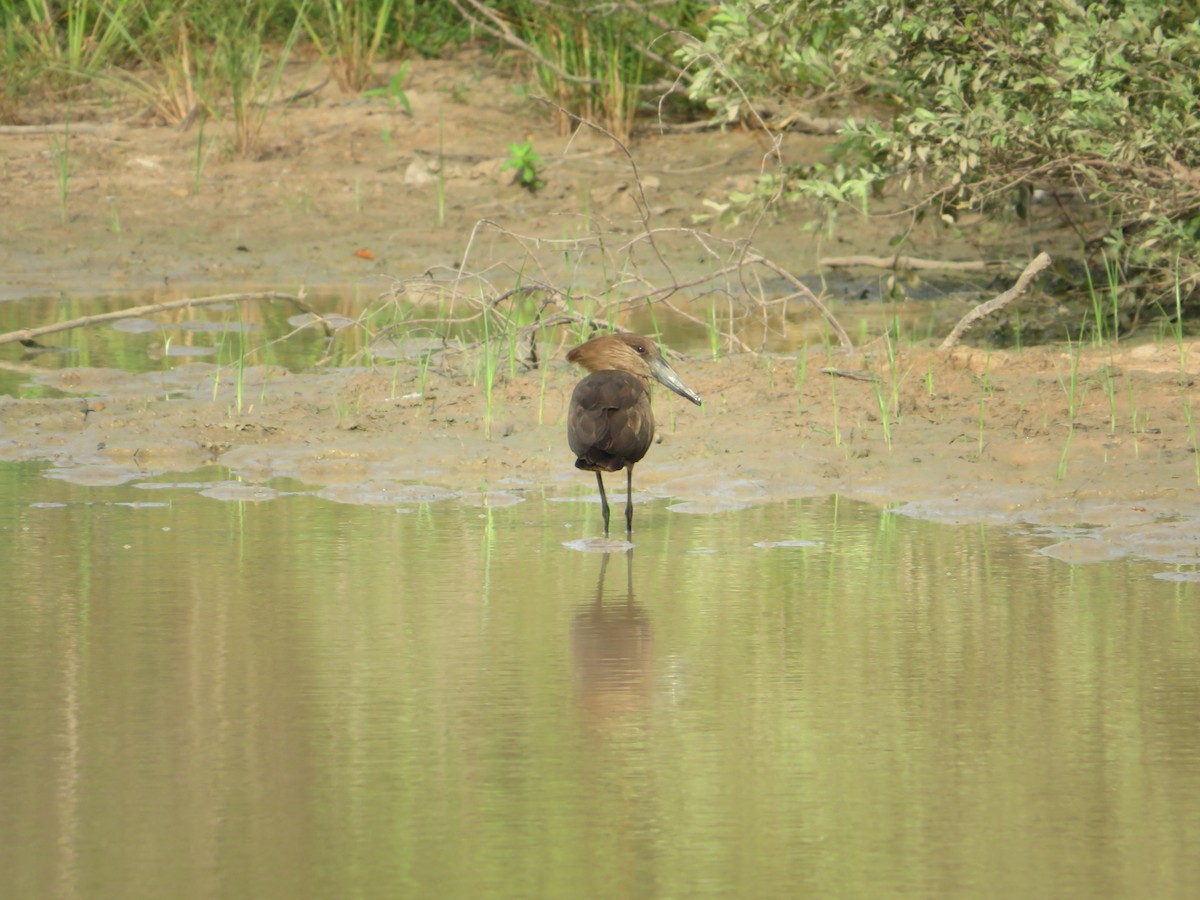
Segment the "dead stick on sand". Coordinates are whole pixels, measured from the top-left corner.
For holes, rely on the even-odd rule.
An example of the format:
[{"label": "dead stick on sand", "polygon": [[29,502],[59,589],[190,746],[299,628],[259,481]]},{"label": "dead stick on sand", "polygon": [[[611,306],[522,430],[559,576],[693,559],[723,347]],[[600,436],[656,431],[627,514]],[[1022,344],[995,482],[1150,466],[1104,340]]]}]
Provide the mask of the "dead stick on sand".
[{"label": "dead stick on sand", "polygon": [[124,309],[112,312],[83,317],[64,322],[0,334],[0,345],[16,342],[30,341],[41,336],[105,322],[163,312],[176,309],[213,304],[270,300],[282,300],[292,303],[304,311],[321,318],[306,302],[303,291],[297,295],[278,292],[259,292],[221,295],[198,298],[190,298]]},{"label": "dead stick on sand", "polygon": [[965,332],[978,320],[1005,306],[1028,289],[1038,274],[1051,265],[1052,259],[1047,253],[1041,252],[1029,264],[1021,274],[1012,288],[989,301],[978,305],[965,315],[962,318],[940,346],[941,351],[951,349],[957,344]]}]

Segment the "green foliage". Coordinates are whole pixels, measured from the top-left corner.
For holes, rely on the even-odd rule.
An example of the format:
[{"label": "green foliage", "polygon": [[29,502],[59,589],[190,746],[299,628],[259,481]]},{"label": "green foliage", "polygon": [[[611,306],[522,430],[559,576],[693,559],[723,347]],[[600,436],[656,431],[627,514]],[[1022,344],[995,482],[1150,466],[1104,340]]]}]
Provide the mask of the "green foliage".
[{"label": "green foliage", "polygon": [[310,9],[302,8],[300,12],[310,38],[320,54],[327,62],[334,77],[344,91],[358,93],[371,83],[374,63],[382,42],[394,20],[394,0],[381,0],[373,4],[351,0],[314,0]]},{"label": "green foliage", "polygon": [[542,92],[563,111],[560,122],[567,131],[573,115],[598,124],[622,139],[631,134],[635,116],[648,102],[666,94],[679,69],[670,58],[681,37],[696,26],[696,20],[707,5],[693,0],[667,0],[657,3],[596,3],[591,0],[509,0],[497,3],[463,1],[456,4],[481,30],[527,48]]},{"label": "green foliage", "polygon": [[[747,104],[750,98],[767,97],[781,98],[831,83],[835,76],[829,51],[846,32],[849,24],[838,8],[827,2],[817,3],[796,0],[774,4],[768,12],[757,4],[740,2],[720,4],[709,20],[705,38],[683,44],[677,54],[693,76],[689,93],[730,122],[748,113]],[[804,34],[804,42],[797,41],[797,34]]]},{"label": "green foliage", "polygon": [[816,168],[790,185],[792,193],[866,206],[885,186],[917,192],[920,207],[952,220],[965,209],[1026,214],[1035,191],[1081,194],[1109,225],[1102,239],[1108,258],[1118,261],[1124,283],[1135,281],[1154,296],[1166,294],[1179,272],[1195,298],[1200,270],[1200,104],[1198,3],[1168,4],[1139,0],[1088,3],[1018,0],[971,3],[877,3],[866,0],[795,0],[781,4],[723,3],[705,39],[681,53],[694,72],[693,96],[730,116],[742,115],[747,98],[773,95],[794,101],[815,89],[866,95],[878,112],[874,118],[845,125],[842,163]]},{"label": "green foliage", "polygon": [[520,143],[510,143],[508,147],[509,155],[501,167],[502,171],[512,169],[516,171],[519,183],[533,193],[544,185],[539,170],[542,160],[542,156],[533,149],[531,140]]},{"label": "green foliage", "polygon": [[[200,81],[224,64],[214,58],[217,51],[251,65],[263,45],[277,47],[294,41],[298,23],[327,60],[334,75],[349,90],[360,90],[369,84],[373,62],[380,56],[394,56],[408,49],[429,55],[470,36],[469,24],[447,0],[229,0],[0,0],[0,116],[13,117],[19,102],[28,102],[32,90],[60,88],[100,81],[121,87],[149,104],[174,125],[196,108],[215,105],[215,97],[204,97]],[[212,84],[209,94],[230,90],[230,84]]]},{"label": "green foliage", "polygon": [[386,87],[374,88],[363,92],[363,97],[385,97],[393,109],[401,107],[408,116],[412,116],[412,107],[403,86],[409,67],[409,61],[405,60],[400,66],[397,72],[391,76]]},{"label": "green foliage", "polygon": [[91,0],[70,0],[64,3],[52,3],[47,0],[1,0],[0,5],[0,23],[3,27],[6,56],[11,60],[18,57],[34,62],[37,74],[54,73],[59,76],[91,73],[110,63],[130,46],[132,39],[126,27],[126,22],[135,15],[137,4],[131,0],[113,0],[106,2]]}]

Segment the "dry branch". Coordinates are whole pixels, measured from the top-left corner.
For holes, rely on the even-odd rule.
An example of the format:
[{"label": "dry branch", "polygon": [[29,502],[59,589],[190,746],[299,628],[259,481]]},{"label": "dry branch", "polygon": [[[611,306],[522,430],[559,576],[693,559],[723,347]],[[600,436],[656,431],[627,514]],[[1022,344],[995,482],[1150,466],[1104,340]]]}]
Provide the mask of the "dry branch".
[{"label": "dry branch", "polygon": [[1038,274],[1051,265],[1052,259],[1047,253],[1043,252],[1033,259],[1019,277],[1013,287],[989,301],[978,305],[962,318],[940,346],[941,351],[951,349],[957,344],[965,332],[978,320],[1005,306],[1028,289]]},{"label": "dry branch", "polygon": [[908,256],[895,256],[887,257],[857,255],[841,257],[826,257],[819,260],[820,265],[830,268],[854,267],[858,266],[887,269],[938,270],[967,271],[983,271],[1008,266],[1007,262],[998,260],[992,261],[947,261],[927,259]]},{"label": "dry branch", "polygon": [[314,311],[304,299],[303,291],[297,295],[278,292],[253,292],[184,299],[123,309],[111,312],[83,317],[59,323],[0,334],[0,345],[17,342],[32,341],[37,337],[101,323],[184,308],[222,303],[244,302],[266,300],[281,300],[289,302],[320,319],[320,314]]}]

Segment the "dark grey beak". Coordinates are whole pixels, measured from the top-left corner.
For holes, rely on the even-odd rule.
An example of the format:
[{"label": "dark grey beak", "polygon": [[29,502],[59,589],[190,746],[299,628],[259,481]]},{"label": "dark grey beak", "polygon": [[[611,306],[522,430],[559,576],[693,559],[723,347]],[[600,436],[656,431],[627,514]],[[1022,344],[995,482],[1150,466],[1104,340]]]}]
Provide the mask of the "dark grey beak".
[{"label": "dark grey beak", "polygon": [[651,374],[658,381],[669,389],[697,405],[701,405],[701,398],[684,383],[677,374],[665,360],[658,358],[650,363]]}]

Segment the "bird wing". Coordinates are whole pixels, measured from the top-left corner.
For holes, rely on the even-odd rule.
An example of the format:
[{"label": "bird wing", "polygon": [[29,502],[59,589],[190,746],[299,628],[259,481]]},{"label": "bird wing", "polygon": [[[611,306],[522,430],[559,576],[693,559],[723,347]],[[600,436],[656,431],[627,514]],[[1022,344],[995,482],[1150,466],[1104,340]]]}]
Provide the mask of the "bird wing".
[{"label": "bird wing", "polygon": [[590,470],[617,471],[640,460],[645,454],[653,438],[654,426],[648,391],[637,377],[613,370],[590,374],[578,383],[573,393],[568,416],[568,439],[571,448],[578,458],[577,466]]}]

